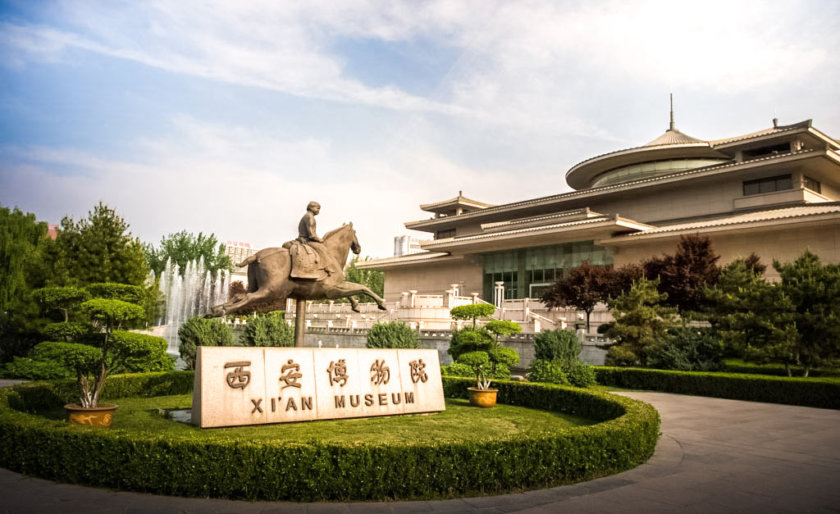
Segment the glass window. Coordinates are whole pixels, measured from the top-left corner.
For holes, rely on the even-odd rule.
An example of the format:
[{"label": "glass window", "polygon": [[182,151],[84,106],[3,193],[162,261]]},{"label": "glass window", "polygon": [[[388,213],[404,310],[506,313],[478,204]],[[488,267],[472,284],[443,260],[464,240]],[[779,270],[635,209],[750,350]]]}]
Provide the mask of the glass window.
[{"label": "glass window", "polygon": [[804,187],[808,189],[817,193],[821,193],[821,186],[820,182],[814,179],[804,175],[803,179],[803,183]]},{"label": "glass window", "polygon": [[743,182],[743,192],[744,196],[759,194],[763,194],[792,189],[792,178],[789,173],[788,175],[784,175],[753,180]]}]

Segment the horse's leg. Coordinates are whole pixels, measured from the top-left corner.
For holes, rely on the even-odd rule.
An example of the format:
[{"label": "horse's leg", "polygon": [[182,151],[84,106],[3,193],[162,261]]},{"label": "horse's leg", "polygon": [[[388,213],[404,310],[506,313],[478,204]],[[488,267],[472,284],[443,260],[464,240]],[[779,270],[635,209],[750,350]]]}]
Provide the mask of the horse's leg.
[{"label": "horse's leg", "polygon": [[358,301],[352,296],[348,296],[350,297],[347,297],[351,305],[351,310],[358,313],[360,312]]},{"label": "horse's leg", "polygon": [[372,298],[376,302],[379,309],[382,310],[387,310],[383,299],[366,286],[361,284],[345,281],[333,286],[325,292],[325,296],[329,299],[332,299],[342,297],[349,297],[356,295],[364,294]]}]

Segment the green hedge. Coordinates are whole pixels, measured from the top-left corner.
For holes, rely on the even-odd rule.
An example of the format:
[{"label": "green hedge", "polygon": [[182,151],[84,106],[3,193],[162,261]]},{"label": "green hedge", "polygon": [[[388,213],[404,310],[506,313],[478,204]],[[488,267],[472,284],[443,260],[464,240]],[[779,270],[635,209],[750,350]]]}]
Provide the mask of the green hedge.
[{"label": "green hedge", "polygon": [[[739,359],[726,359],[724,362],[724,371],[732,373],[751,374],[757,374],[779,376],[787,376],[787,371],[783,364],[757,364],[749,363]],[[840,369],[820,368],[810,370],[809,377],[831,377],[840,378]],[[804,369],[800,366],[792,366],[791,370],[794,377],[801,377]]]},{"label": "green hedge", "polygon": [[[332,444],[310,441],[288,444],[257,442],[241,439],[219,442],[204,441],[198,428],[187,437],[80,427],[8,408],[13,396],[20,407],[44,407],[63,403],[66,384],[36,384],[0,391],[0,466],[30,475],[67,482],[168,495],[302,501],[437,498],[551,486],[604,476],[637,466],[652,456],[659,432],[659,415],[651,406],[627,398],[552,385],[498,382],[500,402],[564,412],[602,421],[596,425],[574,427],[532,438],[515,437],[483,442],[427,444],[382,445],[373,440],[364,443]],[[109,398],[116,394],[184,393],[190,372],[112,378],[108,384]],[[464,397],[472,379],[444,378],[444,391],[448,397]]]},{"label": "green hedge", "polygon": [[673,393],[752,401],[840,409],[840,383],[836,379],[778,377],[744,374],[705,372],[689,372],[636,368],[606,367],[595,367],[598,384],[633,389],[653,390]]}]

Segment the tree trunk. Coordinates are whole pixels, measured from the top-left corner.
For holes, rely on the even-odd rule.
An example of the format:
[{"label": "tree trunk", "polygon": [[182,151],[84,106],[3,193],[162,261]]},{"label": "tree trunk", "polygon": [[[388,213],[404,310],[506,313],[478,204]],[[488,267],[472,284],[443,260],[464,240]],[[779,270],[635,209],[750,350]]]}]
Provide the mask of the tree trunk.
[{"label": "tree trunk", "polygon": [[810,365],[806,364],[805,363],[804,368],[803,377],[809,377]]},{"label": "tree trunk", "polygon": [[591,310],[587,310],[585,311],[586,319],[586,332],[589,333],[590,331],[590,316],[592,311]]},{"label": "tree trunk", "polygon": [[791,368],[789,363],[786,362],[785,364],[785,368],[787,376],[790,377],[792,376]]}]

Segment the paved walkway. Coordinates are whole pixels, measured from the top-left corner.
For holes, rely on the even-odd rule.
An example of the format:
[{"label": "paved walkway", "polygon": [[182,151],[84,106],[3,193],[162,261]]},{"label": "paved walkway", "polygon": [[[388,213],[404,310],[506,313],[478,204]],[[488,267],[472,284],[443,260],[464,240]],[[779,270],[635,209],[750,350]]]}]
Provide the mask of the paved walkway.
[{"label": "paved walkway", "polygon": [[675,395],[651,392],[623,393],[654,405],[661,413],[663,434],[652,459],[644,465],[617,475],[575,485],[508,495],[427,502],[333,503],[302,504],[193,499],[120,492],[55,483],[0,469],[0,512],[123,513],[348,513],[361,512],[430,513],[466,512],[471,513],[635,513],[677,512],[800,513],[840,512],[840,411]]}]

